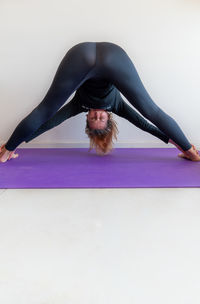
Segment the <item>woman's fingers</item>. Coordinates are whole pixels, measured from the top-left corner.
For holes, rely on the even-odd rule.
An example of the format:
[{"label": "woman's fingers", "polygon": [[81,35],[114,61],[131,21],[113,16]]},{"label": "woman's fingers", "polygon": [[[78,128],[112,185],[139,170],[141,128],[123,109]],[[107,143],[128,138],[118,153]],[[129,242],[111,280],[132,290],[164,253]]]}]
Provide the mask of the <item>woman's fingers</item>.
[{"label": "woman's fingers", "polygon": [[9,156],[8,159],[9,160],[13,158],[16,158],[20,155],[18,154],[13,153],[16,151],[12,151]]},{"label": "woman's fingers", "polygon": [[[20,155],[19,154],[15,154],[15,150],[10,152],[8,150],[2,149],[1,150],[2,146],[0,149],[0,162],[7,162],[5,161],[12,159],[12,158],[16,158]],[[4,150],[6,151],[3,151]]]},{"label": "woman's fingers", "polygon": [[20,154],[15,154],[11,157],[13,158],[17,158],[19,155]]},{"label": "woman's fingers", "polygon": [[14,151],[10,153],[9,152],[8,159],[9,160],[13,157]]}]

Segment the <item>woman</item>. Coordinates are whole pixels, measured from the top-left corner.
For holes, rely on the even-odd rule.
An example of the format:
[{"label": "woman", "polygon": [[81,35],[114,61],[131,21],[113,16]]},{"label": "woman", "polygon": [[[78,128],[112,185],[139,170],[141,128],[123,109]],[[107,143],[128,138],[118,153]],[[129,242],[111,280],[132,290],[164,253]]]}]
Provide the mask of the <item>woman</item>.
[{"label": "woman", "polygon": [[[169,142],[173,144],[182,152],[179,156],[195,161],[200,161],[200,156],[194,145],[191,145],[176,121],[155,104],[145,89],[133,63],[123,48],[116,44],[109,42],[82,42],[71,47],[62,60],[58,68],[51,85],[46,95],[39,105],[26,117],[19,123],[7,142],[1,146],[0,157],[0,161],[4,162],[18,156],[14,151],[23,141],[27,142],[44,132],[58,125],[65,120],[82,112],[88,112],[85,131],[90,140],[90,151],[94,146],[98,154],[103,155],[109,153],[112,149],[113,138],[117,139],[116,135],[118,131],[116,123],[112,116],[112,112],[128,120],[135,125],[143,130],[152,134],[167,143]],[[146,118],[155,124],[151,124],[140,115],[122,99],[120,92],[124,95],[131,104]],[[76,92],[72,100],[59,110],[59,109],[74,91]]]}]

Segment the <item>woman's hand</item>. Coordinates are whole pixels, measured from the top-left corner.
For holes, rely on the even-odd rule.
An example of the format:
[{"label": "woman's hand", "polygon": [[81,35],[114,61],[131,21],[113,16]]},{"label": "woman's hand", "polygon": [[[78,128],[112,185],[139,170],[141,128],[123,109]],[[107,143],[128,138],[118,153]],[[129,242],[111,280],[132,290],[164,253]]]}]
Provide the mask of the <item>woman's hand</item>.
[{"label": "woman's hand", "polygon": [[5,148],[5,144],[3,144],[0,148],[0,162],[7,162],[5,161],[12,159],[12,158],[16,158],[20,155],[19,154],[15,154],[15,151],[17,150],[11,151],[10,151]]}]

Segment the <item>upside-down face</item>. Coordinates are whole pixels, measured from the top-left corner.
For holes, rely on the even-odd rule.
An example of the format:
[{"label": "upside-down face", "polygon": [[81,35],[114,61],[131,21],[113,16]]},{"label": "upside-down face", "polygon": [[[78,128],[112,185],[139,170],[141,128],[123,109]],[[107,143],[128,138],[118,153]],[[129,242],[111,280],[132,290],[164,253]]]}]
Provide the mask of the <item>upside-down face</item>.
[{"label": "upside-down face", "polygon": [[108,116],[108,112],[106,110],[102,109],[90,109],[87,115],[86,114],[88,122],[91,129],[105,129],[107,124]]}]

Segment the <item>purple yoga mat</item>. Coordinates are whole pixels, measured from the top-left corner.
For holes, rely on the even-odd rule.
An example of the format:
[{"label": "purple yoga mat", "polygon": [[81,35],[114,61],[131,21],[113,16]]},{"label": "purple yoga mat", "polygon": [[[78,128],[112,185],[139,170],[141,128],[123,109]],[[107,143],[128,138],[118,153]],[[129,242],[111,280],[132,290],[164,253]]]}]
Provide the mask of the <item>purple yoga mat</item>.
[{"label": "purple yoga mat", "polygon": [[15,153],[19,153],[19,157],[0,164],[0,188],[9,189],[34,188],[157,188],[200,187],[200,162],[195,162],[177,157],[180,152],[177,148],[114,148],[110,155],[98,156],[94,150],[88,151],[88,148],[42,148],[38,149],[34,148],[18,148]]}]

